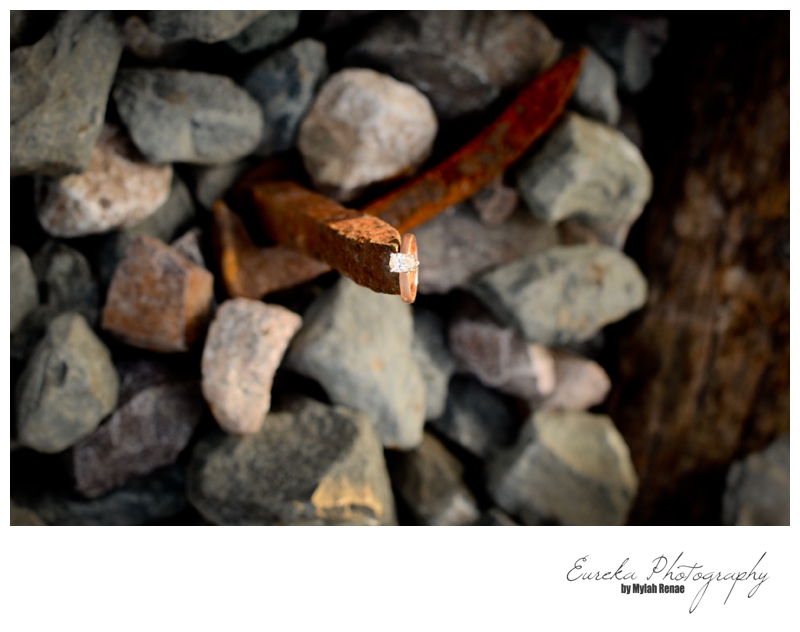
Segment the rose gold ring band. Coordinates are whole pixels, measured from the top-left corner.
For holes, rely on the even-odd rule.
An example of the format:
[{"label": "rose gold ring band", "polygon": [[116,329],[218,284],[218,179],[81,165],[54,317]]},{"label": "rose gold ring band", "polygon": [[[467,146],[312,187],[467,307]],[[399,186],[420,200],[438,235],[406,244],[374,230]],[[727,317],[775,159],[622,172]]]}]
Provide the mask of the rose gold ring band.
[{"label": "rose gold ring band", "polygon": [[[413,303],[416,298],[418,283],[419,266],[412,271],[399,273],[399,279],[400,293],[402,300],[406,303]],[[417,260],[417,248],[416,239],[413,234],[407,233],[403,236],[399,253],[412,255]]]}]

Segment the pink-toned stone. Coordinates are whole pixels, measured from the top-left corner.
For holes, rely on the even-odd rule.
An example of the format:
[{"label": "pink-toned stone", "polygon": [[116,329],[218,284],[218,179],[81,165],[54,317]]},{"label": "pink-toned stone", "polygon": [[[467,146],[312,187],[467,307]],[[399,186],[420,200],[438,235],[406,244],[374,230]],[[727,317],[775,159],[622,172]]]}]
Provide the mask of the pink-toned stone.
[{"label": "pink-toned stone", "polygon": [[186,232],[180,237],[171,243],[171,247],[198,266],[207,269],[206,263],[200,247],[200,241],[202,234],[202,230],[198,227],[194,227]]},{"label": "pink-toned stone", "polygon": [[136,238],[127,249],[125,257],[116,270],[109,288],[102,316],[102,327],[114,334],[130,345],[161,352],[186,352],[202,332],[207,324],[213,293],[213,275],[195,264],[172,248],[152,237],[143,235]]},{"label": "pink-toned stone", "polygon": [[105,125],[94,149],[89,167],[82,173],[47,182],[44,186],[42,198],[37,210],[38,220],[48,233],[57,237],[77,237],[131,226],[145,219],[161,206],[169,196],[172,178],[172,166],[153,166],[145,161],[122,132],[115,126]]},{"label": "pink-toned stone", "polygon": [[228,432],[239,434],[253,434],[260,430],[271,403],[271,390],[273,378],[289,343],[302,324],[302,317],[283,307],[245,298],[235,298],[224,302],[219,308],[209,329],[202,357],[202,384],[203,394],[220,426]]},{"label": "pink-toned stone", "polygon": [[158,363],[150,361],[137,361],[118,366],[121,378],[120,405],[110,418],[93,433],[74,446],[70,456],[77,491],[88,497],[97,497],[123,485],[133,477],[147,474],[161,467],[172,464],[188,443],[206,408],[198,381],[174,374]]},{"label": "pink-toned stone", "polygon": [[549,395],[532,399],[529,404],[537,410],[556,410],[579,411],[586,410],[604,401],[611,387],[611,381],[604,369],[596,362],[576,354],[561,350],[553,350],[552,354],[555,364],[555,388]]},{"label": "pink-toned stone", "polygon": [[484,384],[505,393],[525,399],[542,398],[552,393],[556,385],[555,367],[552,354],[546,347],[528,342],[514,329],[502,327],[485,315],[469,314],[455,319],[449,330],[450,348],[457,362],[457,371],[472,373]]},{"label": "pink-toned stone", "polygon": [[507,186],[503,183],[503,174],[499,174],[496,178],[468,200],[470,204],[476,212],[483,223],[488,226],[495,226],[501,224],[512,215],[519,202],[519,195],[515,188]]}]

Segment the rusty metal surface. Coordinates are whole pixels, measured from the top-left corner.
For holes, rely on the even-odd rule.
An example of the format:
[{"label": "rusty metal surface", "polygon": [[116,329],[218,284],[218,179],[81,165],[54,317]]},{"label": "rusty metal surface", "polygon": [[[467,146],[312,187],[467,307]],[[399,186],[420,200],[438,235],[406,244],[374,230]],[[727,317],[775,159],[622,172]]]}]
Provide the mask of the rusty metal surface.
[{"label": "rusty metal surface", "polygon": [[230,210],[225,202],[220,199],[213,207],[214,234],[214,245],[224,284],[230,296],[258,299],[269,293],[288,288],[313,279],[331,269],[329,265],[305,255],[291,247],[280,245],[265,247],[260,247],[253,243],[242,221],[237,214]]},{"label": "rusty metal surface", "polygon": [[266,233],[278,243],[326,262],[336,270],[360,284],[380,293],[400,294],[398,274],[389,272],[389,255],[399,252],[400,236],[397,230],[379,219],[345,207],[325,196],[288,181],[275,181],[255,185],[252,190],[254,205]]},{"label": "rusty metal surface", "polygon": [[430,219],[448,207],[471,196],[504,171],[550,128],[560,115],[570,98],[579,78],[585,54],[582,50],[565,58],[550,70],[537,78],[523,90],[492,124],[448,159],[401,187],[364,207],[363,212],[379,217],[403,233]]}]

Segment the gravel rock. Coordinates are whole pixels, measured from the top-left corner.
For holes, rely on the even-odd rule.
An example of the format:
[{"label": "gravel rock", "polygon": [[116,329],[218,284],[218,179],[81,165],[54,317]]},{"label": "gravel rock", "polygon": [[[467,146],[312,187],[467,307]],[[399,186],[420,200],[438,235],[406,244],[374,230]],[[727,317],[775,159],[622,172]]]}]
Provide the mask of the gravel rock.
[{"label": "gravel rock", "polygon": [[208,435],[195,447],[189,471],[188,493],[191,503],[212,523],[223,525],[322,524],[395,524],[394,502],[381,444],[369,419],[360,413],[340,406],[331,407],[309,399],[296,400],[286,411],[269,414],[259,433],[243,437],[219,433]]},{"label": "gravel rock", "polygon": [[122,50],[122,38],[118,28],[106,12],[63,11],[50,31],[35,44],[18,48],[11,53],[11,127],[10,138],[11,176],[35,173],[52,177],[59,177],[86,169],[103,123],[108,96]]},{"label": "gravel rock", "polygon": [[169,197],[158,209],[142,221],[128,228],[113,231],[98,238],[94,251],[94,262],[103,287],[107,288],[119,263],[123,259],[128,248],[137,235],[148,235],[165,242],[171,242],[176,235],[194,219],[195,211],[190,192],[184,182],[174,173]]},{"label": "gravel rock", "polygon": [[572,105],[585,114],[611,126],[616,126],[620,118],[620,103],[617,97],[617,82],[614,70],[594,49],[587,47],[588,52],[586,56],[578,83],[572,96]]},{"label": "gravel rock", "polygon": [[558,234],[555,228],[535,219],[525,210],[516,211],[509,220],[497,226],[487,227],[466,204],[459,204],[452,207],[415,229],[421,264],[419,270],[419,290],[421,294],[446,293],[456,288],[467,288],[475,276],[491,268],[558,244]]},{"label": "gravel rock", "polygon": [[205,209],[211,210],[215,202],[223,197],[229,188],[251,167],[247,161],[243,160],[228,164],[209,166],[199,166],[194,169],[195,180],[194,185],[195,197]]},{"label": "gravel rock", "polygon": [[208,44],[223,41],[236,36],[267,12],[262,10],[153,10],[141,12],[150,30],[168,42],[192,39]]},{"label": "gravel rock", "polygon": [[306,38],[269,56],[249,72],[242,85],[261,104],[264,120],[264,128],[261,141],[255,153],[262,156],[266,156],[290,149],[294,144],[300,122],[311,106],[318,88],[327,75],[326,46],[317,40]]},{"label": "gravel rock", "polygon": [[601,23],[593,24],[587,27],[587,34],[597,50],[612,64],[616,70],[621,88],[632,93],[636,93],[642,90],[649,82],[652,76],[651,58],[647,43],[637,28],[620,21],[606,21]]},{"label": "gravel rock", "polygon": [[427,95],[440,118],[451,118],[485,108],[500,95],[501,90],[520,86],[555,63],[561,53],[561,42],[553,37],[545,25],[530,13],[513,11],[441,11],[421,10],[405,12],[399,16],[388,16],[371,30],[348,54],[349,63],[373,66],[415,86]]},{"label": "gravel rock", "polygon": [[507,186],[503,183],[503,175],[501,174],[478,192],[467,200],[469,204],[477,214],[483,223],[488,226],[495,226],[501,224],[510,217],[518,205],[519,197],[515,188]]},{"label": "gravel rock", "polygon": [[10,526],[44,526],[44,524],[37,514],[30,509],[16,504],[13,499],[10,502]]},{"label": "gravel rock", "polygon": [[204,330],[208,320],[213,293],[213,276],[159,240],[141,234],[131,244],[124,259],[117,268],[109,288],[102,316],[102,327],[116,335],[129,345],[162,352],[178,352],[187,351]]},{"label": "gravel rock", "polygon": [[581,412],[542,412],[534,415],[526,422],[516,446],[506,453],[499,455],[490,463],[488,489],[495,502],[504,510],[529,525],[550,524],[581,525],[620,525],[624,523],[636,493],[638,484],[628,448],[609,417]]},{"label": "gravel rock", "polygon": [[414,451],[393,455],[389,461],[392,480],[398,492],[416,517],[420,524],[430,526],[447,526],[468,525],[474,523],[480,515],[475,499],[462,480],[463,468],[458,460],[430,433],[425,433],[422,444]]},{"label": "gravel rock", "polygon": [[425,419],[433,419],[442,415],[446,405],[449,380],[455,368],[455,363],[447,345],[442,321],[436,313],[425,309],[414,309],[414,338],[412,344],[412,350],[413,356],[419,366],[427,391],[426,402]]},{"label": "gravel rock", "polygon": [[369,69],[349,68],[335,73],[325,83],[299,129],[298,146],[306,168],[315,186],[321,191],[341,201],[352,200],[368,185],[410,173],[424,162],[430,153],[439,125],[427,99],[414,87]]},{"label": "gravel rock", "polygon": [[621,248],[631,225],[641,213],[652,192],[652,175],[639,150],[620,132],[600,123],[586,119],[574,113],[566,113],[550,133],[541,148],[519,163],[517,170],[518,188],[524,201],[536,216],[549,223],[553,224],[570,217],[580,218],[609,234],[607,244]]},{"label": "gravel rock", "polygon": [[17,434],[20,444],[45,453],[60,452],[94,431],[102,419],[112,411],[117,403],[119,380],[108,350],[91,330],[82,315],[66,312],[52,321],[43,340],[37,345],[16,385],[16,406]]},{"label": "gravel rock", "polygon": [[185,484],[185,474],[179,466],[172,466],[135,481],[100,498],[89,500],[76,496],[47,492],[34,502],[33,508],[46,524],[61,526],[134,526],[141,525],[177,514],[186,507]]},{"label": "gravel rock", "polygon": [[571,352],[560,350],[551,350],[555,368],[555,388],[549,395],[530,399],[529,403],[537,410],[571,410],[575,411],[586,410],[604,401],[611,387],[611,380],[605,371],[598,363]]},{"label": "gravel rock", "polygon": [[345,405],[368,414],[376,424],[377,432],[384,446],[394,449],[412,449],[421,443],[425,412],[426,388],[419,368],[412,354],[413,327],[411,307],[395,296],[376,293],[342,277],[333,288],[329,289],[315,301],[304,316],[305,325],[295,338],[286,357],[285,366],[320,383],[334,403]]},{"label": "gravel rock", "polygon": [[50,234],[57,237],[78,237],[133,225],[148,217],[166,201],[169,196],[173,170],[169,165],[159,167],[146,163],[117,128],[107,125],[102,130],[88,167],[83,173],[42,184],[42,199],[37,208],[37,216],[42,227]]},{"label": "gravel rock", "polygon": [[199,72],[163,69],[121,69],[117,76],[113,94],[120,115],[137,147],[153,163],[185,162],[197,164],[216,164],[233,162],[252,152],[261,138],[263,125],[260,107],[250,95],[227,77]]},{"label": "gravel rock", "polygon": [[727,525],[786,526],[790,525],[790,448],[789,435],[785,434],[774,441],[763,451],[750,454],[744,459],[733,463],[728,472],[722,507],[722,522]]},{"label": "gravel rock", "polygon": [[219,308],[209,328],[202,357],[202,384],[203,394],[220,426],[228,432],[239,434],[253,434],[259,431],[270,408],[273,377],[289,343],[303,323],[300,316],[279,305],[268,305],[259,301],[242,298],[226,300]]},{"label": "gravel rock", "polygon": [[510,327],[501,327],[489,317],[482,314],[463,313],[458,315],[451,324],[449,330],[449,340],[459,371],[471,373],[485,385],[511,395],[525,399],[541,398],[552,393],[556,384],[555,364],[552,353],[545,347],[538,344],[526,342],[516,330]]},{"label": "gravel rock", "polygon": [[123,25],[123,33],[125,48],[137,57],[151,61],[158,61],[165,64],[174,63],[190,54],[190,40],[182,40],[170,42],[150,30],[146,22],[139,15],[129,15]]},{"label": "gravel rock", "polygon": [[100,308],[100,301],[98,284],[93,275],[88,261],[80,252],[55,240],[48,240],[32,259],[33,270],[37,277],[42,295],[42,303],[52,307],[58,313],[69,311],[80,313],[91,327],[96,326]]},{"label": "gravel rock", "polygon": [[70,458],[77,491],[90,498],[102,495],[138,476],[149,474],[159,468],[172,464],[188,443],[206,408],[203,400],[198,381],[174,373],[161,364],[151,361],[143,360],[124,363],[119,366],[120,380],[120,405],[106,422],[72,448]]},{"label": "gravel rock", "polygon": [[527,340],[549,346],[559,346],[591,339],[603,326],[621,319],[629,313],[643,306],[647,295],[647,282],[631,258],[610,247],[594,245],[556,246],[555,247],[497,268],[479,277],[472,287],[473,291],[499,320],[518,329]]},{"label": "gravel rock", "polygon": [[432,421],[431,426],[446,437],[482,459],[487,459],[501,449],[509,447],[515,438],[519,424],[500,395],[469,376],[457,375],[450,380],[446,411],[441,417]]},{"label": "gravel rock", "polygon": [[[208,270],[205,259],[202,253],[201,246],[202,230],[198,227],[194,227],[173,242],[170,247],[197,266]],[[212,295],[212,305],[214,300]]]},{"label": "gravel rock", "polygon": [[37,280],[32,268],[30,260],[24,250],[17,246],[11,244],[10,251],[10,328],[12,334],[26,317],[39,303],[39,296],[37,286]]},{"label": "gravel rock", "polygon": [[11,359],[18,361],[24,361],[28,359],[38,343],[44,336],[50,323],[63,312],[59,309],[50,305],[37,305],[25,318],[11,335],[10,342]]},{"label": "gravel rock", "polygon": [[295,31],[299,23],[300,11],[296,10],[269,10],[261,12],[264,13],[237,35],[227,41],[228,45],[237,52],[242,54],[265,48],[279,42]]}]

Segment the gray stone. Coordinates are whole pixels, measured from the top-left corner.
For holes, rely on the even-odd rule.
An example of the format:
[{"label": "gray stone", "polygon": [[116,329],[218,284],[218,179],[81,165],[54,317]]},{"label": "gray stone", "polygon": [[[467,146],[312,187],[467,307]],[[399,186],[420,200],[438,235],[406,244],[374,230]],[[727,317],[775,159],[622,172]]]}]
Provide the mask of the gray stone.
[{"label": "gray stone", "polygon": [[262,10],[152,10],[141,12],[150,30],[168,42],[192,39],[208,44],[227,40],[237,35],[267,12]]},{"label": "gray stone", "polygon": [[431,426],[446,437],[482,459],[487,459],[501,449],[509,447],[514,440],[519,424],[500,395],[469,376],[456,375],[450,380],[446,411],[441,417],[432,421]]},{"label": "gray stone", "polygon": [[350,201],[369,185],[413,172],[430,154],[438,127],[435,115],[426,97],[414,87],[372,70],[360,68],[347,68],[334,74],[326,81],[300,126],[297,143],[305,166],[316,188],[340,201]]},{"label": "gray stone", "polygon": [[28,359],[39,341],[43,338],[50,323],[63,312],[58,308],[51,305],[37,305],[25,318],[11,335],[10,342],[11,359],[18,361],[24,361]]},{"label": "gray stone", "polygon": [[616,126],[620,118],[620,103],[617,96],[616,75],[613,68],[592,48],[587,47],[588,53],[584,61],[579,80],[572,97],[572,105],[585,114],[609,125]]},{"label": "gray stone", "polygon": [[322,385],[332,401],[364,412],[374,420],[383,445],[393,449],[412,449],[421,443],[425,412],[426,387],[419,368],[412,354],[413,325],[411,307],[403,303],[398,296],[375,293],[343,277],[313,303],[304,316],[304,326],[295,338],[283,363],[286,367],[316,380]]},{"label": "gray stone", "polygon": [[271,392],[274,375],[292,338],[302,325],[302,317],[283,307],[245,298],[234,298],[223,302],[210,325],[202,356],[202,391],[216,420],[225,431],[238,434],[252,434],[259,431],[271,404]]},{"label": "gray stone", "polygon": [[625,90],[632,93],[636,93],[642,90],[649,82],[652,76],[651,60],[648,45],[639,30],[629,24],[618,21],[606,21],[601,23],[594,24],[587,26],[587,34],[597,50],[613,65],[617,73],[620,85]]},{"label": "gray stone", "polygon": [[30,260],[23,249],[11,244],[10,251],[10,327],[12,335],[29,313],[39,304],[39,296],[37,286],[37,280],[32,268]]},{"label": "gray stone", "polygon": [[146,22],[139,15],[129,15],[123,25],[123,35],[126,49],[139,58],[151,61],[156,61],[166,64],[175,63],[190,54],[191,40],[182,40],[169,42],[162,37],[151,31]]},{"label": "gray stone", "polygon": [[208,166],[199,166],[194,168],[194,174],[195,178],[194,185],[195,196],[200,204],[206,209],[210,211],[217,200],[221,199],[230,187],[251,167],[247,161],[243,160],[228,164]]},{"label": "gray stone", "polygon": [[555,376],[555,387],[550,394],[529,399],[529,404],[537,410],[586,410],[604,401],[611,387],[611,381],[604,369],[596,362],[565,350],[551,350],[554,362]]},{"label": "gray stone", "polygon": [[10,134],[11,176],[35,173],[52,177],[59,177],[84,170],[88,165],[103,123],[108,96],[122,50],[122,38],[118,28],[106,12],[64,11],[50,32],[33,45],[18,48],[11,53],[11,130]]},{"label": "gray stone", "polygon": [[504,89],[520,86],[555,63],[561,53],[561,42],[553,37],[545,25],[530,13],[518,11],[441,11],[422,10],[405,12],[398,16],[388,16],[371,30],[347,55],[349,64],[369,65],[387,71],[398,79],[413,84],[429,97],[440,118],[450,118],[483,109],[495,100]]},{"label": "gray stone", "polygon": [[644,305],[647,295],[647,284],[645,278],[630,258],[611,247],[594,245],[556,246],[555,247],[497,268],[481,276],[472,286],[473,291],[499,320],[518,329],[528,341],[550,346],[558,346],[588,340],[606,325],[617,321]]},{"label": "gray stone", "polygon": [[541,398],[553,392],[556,384],[555,363],[551,352],[540,344],[528,343],[513,327],[502,327],[483,313],[470,313],[466,310],[456,315],[449,329],[450,347],[456,360],[459,371],[473,374],[485,385],[511,395],[525,399]]},{"label": "gray stone", "polygon": [[227,40],[228,45],[237,52],[242,54],[265,48],[279,42],[295,31],[299,23],[300,11],[296,10],[268,10],[233,38]]},{"label": "gray stone", "polygon": [[88,500],[80,497],[52,492],[46,492],[33,502],[32,507],[46,524],[60,526],[138,526],[177,514],[186,507],[185,484],[185,473],[179,466],[172,466],[135,481],[100,498]]},{"label": "gray stone", "polygon": [[87,325],[85,319],[78,314],[68,312],[58,317],[51,323],[43,340],[38,344],[17,383],[16,392],[17,434],[20,444],[44,453],[54,453],[66,449],[94,431],[102,419],[112,411],[117,404],[119,380],[108,350]]},{"label": "gray stone", "polygon": [[295,400],[285,411],[270,413],[258,434],[243,437],[218,433],[206,436],[195,448],[189,470],[188,496],[191,502],[208,521],[222,525],[325,524],[394,524],[396,520],[391,487],[381,444],[369,419],[360,413],[340,406],[328,406],[310,399]]},{"label": "gray stone", "polygon": [[198,381],[173,372],[160,363],[145,360],[124,363],[119,366],[120,380],[120,405],[105,423],[73,447],[69,456],[77,491],[87,497],[97,497],[123,485],[133,478],[151,473],[157,469],[174,463],[180,453],[186,446],[206,409]]},{"label": "gray stone", "polygon": [[506,514],[497,508],[493,507],[482,514],[480,519],[476,524],[476,526],[520,526]]},{"label": "gray stone", "polygon": [[261,138],[263,126],[261,109],[251,96],[227,77],[199,72],[162,69],[121,69],[117,76],[113,94],[120,115],[139,150],[153,163],[184,162],[199,164],[216,164],[233,162],[252,152]]},{"label": "gray stone", "polygon": [[131,226],[145,219],[160,207],[168,198],[172,179],[172,166],[153,166],[144,161],[122,130],[115,126],[105,125],[93,150],[90,164],[83,173],[41,183],[36,214],[41,226],[51,235],[58,237],[76,237],[105,232],[114,229]]},{"label": "gray stone", "polygon": [[421,263],[419,270],[419,292],[423,294],[445,294],[453,289],[469,287],[471,280],[480,273],[497,266],[558,244],[558,235],[555,228],[535,219],[527,211],[519,210],[502,224],[490,227],[483,224],[464,203],[450,208],[427,222],[414,229]]},{"label": "gray stone", "polygon": [[427,390],[425,416],[426,420],[437,418],[443,414],[447,400],[448,384],[455,367],[455,362],[447,346],[443,324],[437,313],[419,308],[414,310],[414,337],[412,345],[412,351],[414,358],[419,366]]},{"label": "gray stone", "polygon": [[790,525],[790,443],[788,433],[775,440],[761,452],[753,453],[743,459],[733,463],[728,472],[722,507],[722,522],[727,525],[786,526]]},{"label": "gray stone", "polygon": [[637,490],[638,482],[627,445],[609,417],[581,412],[542,412],[534,415],[527,421],[514,448],[495,457],[489,465],[487,489],[500,508],[529,525],[550,524],[579,525],[620,525],[625,522]]},{"label": "gray stone", "polygon": [[552,130],[541,147],[520,162],[517,168],[518,188],[521,196],[534,215],[551,224],[573,217],[584,220],[608,235],[606,243],[621,248],[631,225],[641,213],[652,192],[652,175],[639,150],[620,132],[601,123],[584,118],[577,114],[568,112]]},{"label": "gray stone", "polygon": [[430,433],[425,433],[422,444],[414,451],[393,455],[389,461],[392,480],[398,492],[414,514],[420,524],[430,526],[446,526],[469,525],[475,522],[480,516],[475,499],[462,480],[463,468],[459,461]]},{"label": "gray stone", "polygon": [[290,149],[294,144],[300,123],[311,106],[318,88],[327,75],[326,48],[323,43],[313,39],[305,38],[269,56],[250,71],[242,83],[243,87],[258,101],[262,108],[264,119],[264,127],[262,139],[255,153],[262,156],[266,156]]},{"label": "gray stone", "polygon": [[42,303],[52,307],[59,313],[72,311],[82,314],[91,327],[96,326],[100,310],[100,301],[98,284],[93,275],[88,261],[80,252],[55,240],[48,240],[34,256],[32,262],[33,270],[37,276],[42,294]]},{"label": "gray stone", "polygon": [[517,207],[519,196],[515,188],[507,186],[503,183],[503,175],[500,174],[477,193],[470,197],[467,201],[478,215],[483,223],[488,226],[495,226],[501,224],[509,218]]},{"label": "gray stone", "polygon": [[[199,227],[195,227],[185,232],[182,236],[171,243],[170,247],[196,265],[202,268],[208,269],[207,265],[200,246],[202,235],[202,231]],[[212,311],[216,311],[216,307],[212,307]],[[212,296],[212,303],[214,302]]]},{"label": "gray stone", "polygon": [[101,237],[94,250],[95,255],[94,260],[102,284],[106,288],[110,283],[117,266],[124,257],[128,247],[138,235],[149,235],[167,243],[172,241],[182,228],[190,224],[195,217],[195,211],[190,192],[184,182],[174,173],[169,197],[158,209],[142,221],[128,228],[111,232]]}]

